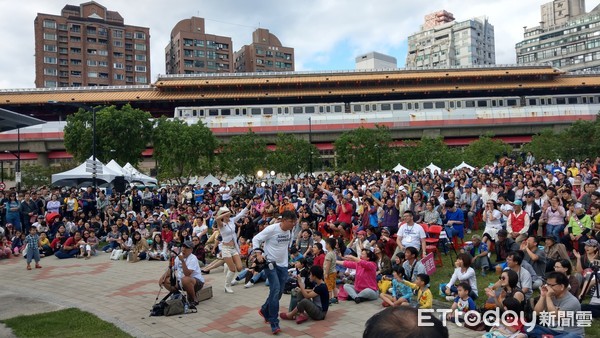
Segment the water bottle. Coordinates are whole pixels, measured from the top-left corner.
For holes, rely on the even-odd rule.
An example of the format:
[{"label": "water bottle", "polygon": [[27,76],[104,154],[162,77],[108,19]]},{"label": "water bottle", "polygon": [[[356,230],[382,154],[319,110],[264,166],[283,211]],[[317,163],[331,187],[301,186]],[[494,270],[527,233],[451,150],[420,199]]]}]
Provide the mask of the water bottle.
[{"label": "water bottle", "polygon": [[184,314],[187,314],[189,311],[189,306],[187,302],[184,302]]}]

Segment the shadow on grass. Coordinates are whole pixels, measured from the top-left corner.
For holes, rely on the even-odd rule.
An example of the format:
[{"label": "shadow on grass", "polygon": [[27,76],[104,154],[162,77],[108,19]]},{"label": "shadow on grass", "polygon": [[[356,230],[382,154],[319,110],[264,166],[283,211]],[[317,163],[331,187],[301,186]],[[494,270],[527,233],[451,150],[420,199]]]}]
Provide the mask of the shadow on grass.
[{"label": "shadow on grass", "polygon": [[20,316],[1,321],[13,330],[13,333],[18,337],[59,337],[63,338],[74,337],[106,337],[117,338],[132,337],[110,323],[104,321],[90,313],[73,308],[33,315]]}]

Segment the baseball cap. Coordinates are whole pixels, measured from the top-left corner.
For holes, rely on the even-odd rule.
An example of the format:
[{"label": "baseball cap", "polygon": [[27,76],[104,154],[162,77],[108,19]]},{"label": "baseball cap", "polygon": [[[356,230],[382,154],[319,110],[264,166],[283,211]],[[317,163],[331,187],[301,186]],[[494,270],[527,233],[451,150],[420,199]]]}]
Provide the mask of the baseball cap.
[{"label": "baseball cap", "polygon": [[193,248],[194,246],[192,241],[188,240],[187,240],[183,242],[182,246],[188,248]]},{"label": "baseball cap", "polygon": [[515,205],[522,206],[523,204],[524,203],[520,200],[515,200],[513,204]]}]

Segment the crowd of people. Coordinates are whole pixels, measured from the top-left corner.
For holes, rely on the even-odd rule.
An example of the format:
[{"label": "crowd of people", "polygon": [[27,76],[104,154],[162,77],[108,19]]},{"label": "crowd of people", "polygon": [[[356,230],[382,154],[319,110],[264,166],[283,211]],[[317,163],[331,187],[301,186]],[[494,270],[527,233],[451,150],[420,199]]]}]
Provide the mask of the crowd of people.
[{"label": "crowd of people", "polygon": [[[475,170],[466,168],[449,172],[376,172],[323,174],[269,182],[193,185],[133,188],[123,193],[96,193],[91,189],[43,188],[20,192],[12,190],[0,192],[1,237],[0,258],[26,255],[28,270],[33,259],[37,268],[42,257],[53,255],[58,258],[92,258],[102,251],[109,253],[119,251],[118,257],[134,262],[152,260],[167,261],[173,251],[177,257],[178,283],[196,306],[194,291],[201,289],[204,282],[202,275],[221,265],[226,265],[225,293],[234,293],[232,286],[244,278],[246,288],[265,279],[270,289],[269,297],[259,312],[271,326],[273,334],[280,332],[279,318],[303,322],[309,319],[324,320],[329,307],[344,299],[358,303],[381,299],[383,307],[432,308],[433,288],[421,259],[429,253],[427,241],[436,225],[442,227],[435,237],[446,244],[440,250],[459,249],[452,278],[438,289],[454,304],[451,318],[474,308],[474,301],[485,292],[486,306],[540,312],[591,310],[595,318],[600,314],[600,298],[592,297],[590,304],[581,305],[580,301],[589,296],[590,277],[600,262],[600,190],[598,186],[600,159],[564,162],[547,160],[537,161],[530,155],[521,164],[509,157]],[[537,331],[558,336],[579,335],[583,329],[574,325],[561,328],[536,327]],[[495,284],[483,287],[477,283],[477,274],[484,275],[496,270],[500,278]],[[288,312],[276,313],[283,291],[292,293],[293,302]],[[522,326],[508,328],[514,333],[522,332]],[[481,236],[472,233],[479,227],[485,228]],[[532,297],[534,289],[540,291],[540,297]],[[215,258],[209,265],[206,257]]]}]

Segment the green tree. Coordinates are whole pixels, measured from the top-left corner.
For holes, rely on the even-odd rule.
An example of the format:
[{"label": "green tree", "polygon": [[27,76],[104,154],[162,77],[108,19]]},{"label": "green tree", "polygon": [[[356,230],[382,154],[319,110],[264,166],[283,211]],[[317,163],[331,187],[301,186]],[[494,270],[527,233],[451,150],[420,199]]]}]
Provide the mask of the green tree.
[{"label": "green tree", "polygon": [[27,164],[22,166],[22,189],[29,189],[35,187],[39,187],[45,185],[50,185],[51,181],[52,168],[48,166],[44,166],[36,164]]},{"label": "green tree", "polygon": [[531,152],[538,161],[542,159],[553,159],[562,158],[563,154],[562,135],[554,132],[551,128],[546,128],[538,134],[533,136],[531,142],[523,146],[523,150],[526,152]]},{"label": "green tree", "polygon": [[588,157],[592,158],[597,156],[600,152],[600,122],[596,121],[589,121],[579,120],[574,122],[571,126],[563,131],[560,135],[562,155],[560,158],[566,160],[573,158],[580,160]]},{"label": "green tree", "polygon": [[404,141],[404,146],[397,148],[396,155],[397,162],[398,162],[408,168],[415,169],[423,168],[432,163],[444,169],[450,168],[460,163],[457,149],[449,148],[445,143],[442,136],[434,138],[428,137],[424,137],[420,140],[416,141]]},{"label": "green tree", "polygon": [[[142,154],[151,139],[152,131],[151,113],[133,108],[128,104],[119,109],[114,106],[100,108],[96,113],[96,157],[101,161],[106,162],[113,159],[120,163],[129,162],[135,166],[141,159]],[[73,155],[76,160],[80,162],[85,160],[92,155],[93,113],[80,108],[75,114],[68,116],[66,125],[64,129],[64,142],[66,150]]]},{"label": "green tree", "polygon": [[383,164],[382,160],[386,159],[390,150],[390,145],[392,140],[390,130],[384,126],[377,126],[373,129],[368,129],[363,127],[350,131],[345,132],[335,141],[334,146],[336,153],[338,168],[354,171],[361,171],[366,169],[373,170],[379,169]]},{"label": "green tree", "polygon": [[159,179],[174,179],[180,182],[182,178],[187,179],[194,175],[204,175],[210,173],[213,169],[214,165],[215,151],[218,146],[218,142],[211,130],[200,121],[192,125],[188,125],[185,121],[177,119],[171,121],[165,117],[161,117],[156,122],[152,139],[154,148],[154,156],[158,164],[158,173]]},{"label": "green tree", "polygon": [[492,163],[498,159],[498,156],[502,156],[504,154],[509,154],[512,150],[512,146],[500,140],[494,140],[490,134],[487,134],[482,136],[477,140],[470,143],[463,151],[462,158],[465,162],[471,165],[480,167]]},{"label": "green tree", "polygon": [[311,159],[313,171],[321,165],[320,160],[320,154],[317,148],[306,140],[302,139],[291,134],[278,134],[276,142],[276,149],[269,154],[269,168],[281,173],[285,173],[294,177],[301,173],[308,173],[311,168],[310,163]]},{"label": "green tree", "polygon": [[223,172],[233,176],[242,175],[248,181],[252,181],[258,170],[264,170],[268,162],[267,160],[268,152],[266,140],[250,130],[248,133],[231,137],[230,142],[222,145],[223,150],[220,158],[221,168]]}]

